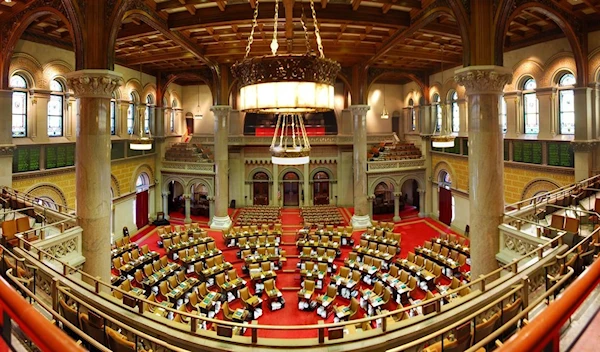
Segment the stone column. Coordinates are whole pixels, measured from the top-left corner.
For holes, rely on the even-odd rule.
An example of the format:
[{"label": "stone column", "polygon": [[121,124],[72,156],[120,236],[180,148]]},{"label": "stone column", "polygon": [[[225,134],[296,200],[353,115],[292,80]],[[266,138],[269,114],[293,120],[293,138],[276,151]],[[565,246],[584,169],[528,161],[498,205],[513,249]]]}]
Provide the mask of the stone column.
[{"label": "stone column", "polygon": [[184,194],[183,197],[184,197],[185,211],[185,216],[184,223],[188,224],[192,222],[191,215],[191,195],[189,194]]},{"label": "stone column", "polygon": [[13,154],[16,147],[13,143],[12,138],[12,118],[8,118],[12,115],[12,90],[0,90],[0,116],[5,117],[0,119],[0,186],[12,187],[12,170]]},{"label": "stone column", "polygon": [[462,99],[458,100],[459,112],[459,130],[458,135],[461,136],[468,136],[469,127],[469,107],[467,103],[467,98]]},{"label": "stone column", "polygon": [[[539,128],[538,139],[552,139],[559,132],[557,121],[558,119],[554,113],[554,98],[556,95],[556,88],[550,87],[552,88],[540,88],[536,90],[536,94],[539,104]],[[522,112],[521,129],[524,134],[524,112]],[[523,109],[522,105],[520,108]]]},{"label": "stone column", "polygon": [[308,206],[313,205],[311,194],[312,193],[310,187],[310,164],[308,163],[304,165],[303,171],[304,175],[303,191],[304,197],[304,206]]},{"label": "stone column", "polygon": [[49,141],[48,132],[48,120],[47,116],[48,110],[48,106],[50,95],[50,91],[42,90],[36,90],[32,98],[32,105],[35,122],[30,128],[32,140],[38,143],[43,143]]},{"label": "stone column", "polygon": [[419,211],[418,216],[421,217],[425,217],[426,215],[425,210],[424,212],[425,206],[425,195],[426,193],[424,189],[418,189],[417,191],[419,194]]},{"label": "stone column", "polygon": [[76,112],[76,106],[77,104],[76,99],[68,94],[65,95],[66,112],[64,122],[64,136],[70,140],[76,141],[76,123],[77,119]]},{"label": "stone column", "polygon": [[592,89],[588,87],[576,87],[574,90],[575,129],[575,133],[573,142],[574,152],[575,174],[575,181],[580,181],[590,177],[592,172],[593,166],[592,157],[595,143],[589,142],[593,139],[592,120],[592,110],[591,105],[592,99],[591,95]]},{"label": "stone column", "polygon": [[369,227],[371,223],[370,219],[367,198],[367,145],[366,118],[367,111],[371,108],[367,105],[353,105],[349,107],[353,116],[354,125],[353,144],[353,165],[354,187],[354,214],[352,218],[352,226],[356,229],[363,229]]},{"label": "stone column", "polygon": [[509,69],[497,66],[473,66],[456,70],[455,79],[458,84],[465,86],[469,102],[469,142],[470,146],[469,159],[469,180],[470,226],[473,230],[471,237],[471,271],[473,279],[499,268],[495,257],[499,250],[499,234],[498,227],[502,222],[504,207],[503,156],[503,136],[499,119],[499,102],[504,86],[511,81],[512,74]]},{"label": "stone column", "polygon": [[375,195],[370,195],[367,197],[368,213],[369,217],[372,218],[373,214],[373,204],[375,197]]},{"label": "stone column", "polygon": [[214,217],[215,209],[215,197],[211,196],[207,197],[207,198],[209,201],[209,219],[211,219]]},{"label": "stone column", "polygon": [[593,119],[592,124],[593,130],[593,134],[592,138],[600,138],[600,83],[596,82],[591,84],[590,84],[593,94]]},{"label": "stone column", "polygon": [[[160,190],[162,187],[163,178],[160,170],[162,170],[163,166],[162,161],[165,154],[166,148],[164,133],[164,119],[163,108],[156,105],[154,113],[154,122],[150,123],[153,125],[154,149],[156,154],[154,159],[155,167],[156,190]],[[161,192],[157,191],[155,194],[155,206],[156,212],[163,211],[165,214],[165,218],[168,219],[168,206],[164,199],[164,194],[161,198]]]},{"label": "stone column", "polygon": [[272,197],[272,205],[278,206],[280,205],[279,194],[279,169],[278,164],[272,164],[273,170]]},{"label": "stone column", "polygon": [[110,132],[110,101],[112,93],[123,83],[122,75],[116,72],[108,70],[81,70],[67,74],[67,83],[69,88],[73,90],[78,101],[78,114],[76,144],[76,160],[80,161],[76,165],[76,197],[78,225],[83,229],[82,242],[82,253],[86,260],[84,264],[84,271],[93,276],[98,277],[105,282],[110,282],[111,263],[110,258],[110,236],[111,196],[109,191],[111,186],[110,151],[111,147]]},{"label": "stone column", "polygon": [[167,221],[169,218],[169,213],[168,200],[169,192],[162,192],[162,210],[164,213],[164,217]]},{"label": "stone column", "polygon": [[215,146],[214,144],[215,151],[214,155],[215,163],[215,187],[216,191],[215,198],[215,208],[214,215],[210,220],[210,227],[213,229],[229,229],[232,224],[231,220],[228,214],[229,190],[228,171],[229,173],[228,158],[228,120],[231,107],[227,105],[217,105],[210,108],[215,118],[215,129],[214,134]]},{"label": "stone column", "polygon": [[116,108],[119,109],[119,117],[116,122],[115,128],[116,130],[116,135],[122,138],[129,138],[127,127],[127,114],[129,107],[129,102],[126,100],[118,100],[116,104]]},{"label": "stone column", "polygon": [[400,198],[402,194],[401,192],[396,192],[393,194],[394,198],[394,215],[393,220],[394,222],[398,222],[402,220],[401,219],[399,215],[399,212]]},{"label": "stone column", "polygon": [[[521,109],[519,109],[520,104],[519,103],[522,99],[522,92],[511,92],[507,93],[504,93],[504,98],[506,102],[507,114],[507,131],[504,138],[517,138],[521,134],[523,129],[521,126],[523,121]],[[521,124],[520,126],[519,121]]]}]

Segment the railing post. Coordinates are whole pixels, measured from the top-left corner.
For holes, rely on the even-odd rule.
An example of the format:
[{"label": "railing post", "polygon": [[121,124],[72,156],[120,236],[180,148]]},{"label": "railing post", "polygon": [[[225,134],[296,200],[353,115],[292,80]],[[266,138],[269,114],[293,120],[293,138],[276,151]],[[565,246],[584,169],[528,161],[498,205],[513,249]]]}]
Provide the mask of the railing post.
[{"label": "railing post", "polygon": [[538,248],[538,257],[539,259],[543,259],[543,247],[539,247],[541,248]]},{"label": "railing post", "polygon": [[479,276],[480,280],[480,289],[483,294],[484,292],[485,294],[486,290],[485,275],[482,274]]},{"label": "railing post", "polygon": [[[323,344],[325,340],[325,328],[323,327],[319,327],[318,330],[318,340],[319,344]],[[318,325],[323,325],[324,323],[324,321],[323,320],[319,320],[318,323]]]},{"label": "railing post", "polygon": [[[52,308],[55,312],[59,312],[59,308],[58,285],[58,279],[53,277],[52,279],[51,288],[51,292]],[[58,321],[57,319],[56,324],[58,327]]]},{"label": "railing post", "polygon": [[[523,305],[523,310],[528,307],[529,303],[529,288],[530,280],[528,276],[524,276],[522,280],[522,285],[523,285],[521,294]],[[529,317],[527,312],[524,318],[526,319],[530,318]]]},{"label": "railing post", "polygon": [[[258,338],[258,329],[254,327],[253,326],[251,331],[252,337],[252,344],[257,344]],[[257,320],[253,320],[251,323],[251,325],[256,325],[258,324]]]},{"label": "railing post", "polygon": [[[100,292],[100,283],[101,277],[96,277],[95,284],[95,293],[99,294]],[[142,312],[141,312],[142,314],[144,313]]]},{"label": "railing post", "polygon": [[194,317],[191,318],[191,324],[190,322],[191,328],[191,332],[194,333],[197,331],[198,322],[198,318]]},{"label": "railing post", "polygon": [[141,316],[144,312],[144,302],[142,300],[138,299],[137,301],[138,311],[139,309],[139,314],[141,314]]},{"label": "railing post", "polygon": [[516,261],[512,263],[512,269],[513,273],[516,273],[514,274],[518,273],[518,261],[517,263]]},{"label": "railing post", "polygon": [[387,315],[380,319],[382,319],[382,331],[385,332],[387,331],[387,323],[388,317]]}]

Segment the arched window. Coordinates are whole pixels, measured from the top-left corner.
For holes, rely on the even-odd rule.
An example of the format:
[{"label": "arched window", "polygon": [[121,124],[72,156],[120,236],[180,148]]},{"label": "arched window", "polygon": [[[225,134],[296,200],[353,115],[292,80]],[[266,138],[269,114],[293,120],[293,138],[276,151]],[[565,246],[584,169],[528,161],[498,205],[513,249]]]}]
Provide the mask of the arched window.
[{"label": "arched window", "polygon": [[313,202],[315,205],[324,204],[329,204],[330,200],[329,199],[329,176],[325,171],[321,171],[316,173],[313,177]]},{"label": "arched window", "polygon": [[170,130],[171,132],[175,132],[175,109],[177,105],[175,100],[172,101],[172,106],[170,120]]},{"label": "arched window", "polygon": [[253,183],[253,205],[269,205],[269,176],[264,172],[256,172],[253,177],[254,182]]},{"label": "arched window", "polygon": [[49,137],[62,136],[63,134],[64,96],[64,88],[61,82],[55,79],[50,82],[50,86],[51,94],[48,104],[47,123],[48,121],[47,130]]},{"label": "arched window", "polygon": [[439,180],[438,180],[441,186],[446,188],[449,189],[450,189],[452,181],[449,173],[445,171],[441,171],[439,175]]},{"label": "arched window", "polygon": [[27,81],[20,75],[13,75],[10,80],[10,86],[13,90],[12,97],[12,137],[27,137]]},{"label": "arched window", "polygon": [[436,120],[436,127],[435,131],[440,133],[442,126],[442,110],[440,106],[440,102],[441,102],[439,94],[438,95],[437,93],[433,95],[432,103],[433,111],[433,115]]},{"label": "arched window", "polygon": [[409,99],[408,106],[408,110],[410,118],[411,123],[411,127],[410,129],[411,131],[415,131],[416,129],[416,116],[414,107],[414,103],[413,99]]},{"label": "arched window", "polygon": [[127,113],[127,129],[129,135],[133,134],[134,125],[135,119],[135,97],[134,92],[130,93],[130,102]]},{"label": "arched window", "polygon": [[53,199],[47,196],[42,196],[36,198],[37,203],[42,206],[56,211],[60,211],[59,210],[57,205]]},{"label": "arched window", "polygon": [[111,135],[116,135],[116,104],[115,93],[113,92],[111,101],[110,102],[110,129]]},{"label": "arched window", "polygon": [[453,91],[451,95],[450,96],[451,110],[452,132],[459,132],[460,126],[459,106],[458,103],[458,95],[456,91]]},{"label": "arched window", "polygon": [[535,93],[536,85],[536,81],[532,78],[527,78],[524,82],[522,87],[523,91],[524,113],[524,132],[527,134],[535,134],[539,133],[539,103]]},{"label": "arched window", "polygon": [[148,95],[146,98],[146,106],[144,118],[144,131],[147,135],[150,131],[150,126],[152,119],[153,109],[152,105],[153,105],[152,95]]},{"label": "arched window", "polygon": [[500,112],[499,110],[501,125],[502,129],[502,133],[506,134],[507,130],[507,108],[506,101],[503,96],[500,99]]},{"label": "arched window", "polygon": [[149,184],[150,184],[149,180],[149,176],[144,172],[141,172],[136,181],[136,191],[142,191],[148,188]]},{"label": "arched window", "polygon": [[559,118],[560,134],[564,134],[573,135],[575,126],[574,96],[573,86],[577,83],[574,75],[570,73],[567,73],[562,75],[559,81]]}]

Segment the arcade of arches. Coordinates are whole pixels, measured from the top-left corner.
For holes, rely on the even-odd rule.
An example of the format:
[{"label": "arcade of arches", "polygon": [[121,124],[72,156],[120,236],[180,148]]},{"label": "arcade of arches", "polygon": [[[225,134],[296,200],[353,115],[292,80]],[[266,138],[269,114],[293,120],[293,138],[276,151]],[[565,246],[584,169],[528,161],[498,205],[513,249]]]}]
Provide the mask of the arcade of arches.
[{"label": "arcade of arches", "polygon": [[[126,226],[131,234],[160,220],[185,223],[200,222],[216,231],[233,227],[239,208],[273,206],[296,211],[300,208],[325,205],[341,208],[355,230],[368,228],[373,218],[399,223],[405,215],[438,220],[462,235],[468,227],[473,278],[498,269],[499,229],[506,206],[525,199],[545,200],[547,192],[598,174],[600,162],[600,10],[594,1],[550,0],[541,2],[508,0],[488,1],[430,0],[390,1],[320,1],[316,6],[327,56],[341,63],[342,69],[335,83],[335,110],[304,117],[312,146],[310,164],[292,166],[271,164],[269,149],[275,116],[247,114],[239,110],[239,88],[231,73],[231,64],[243,58],[255,2],[138,0],[96,1],[72,0],[0,1],[1,55],[0,64],[0,185],[31,195],[37,203],[53,210],[75,212],[83,233],[81,248],[86,273],[110,282],[112,241],[120,239]],[[303,35],[290,21],[299,21],[303,3],[283,0],[279,41],[286,40],[288,53],[304,53]],[[274,29],[266,13],[260,13],[255,55],[266,54]],[[130,150],[130,141],[141,133],[153,136],[153,147],[147,151]],[[432,136],[443,134],[455,137],[454,147],[432,148]],[[265,1],[260,7],[269,7],[275,2]]]}]

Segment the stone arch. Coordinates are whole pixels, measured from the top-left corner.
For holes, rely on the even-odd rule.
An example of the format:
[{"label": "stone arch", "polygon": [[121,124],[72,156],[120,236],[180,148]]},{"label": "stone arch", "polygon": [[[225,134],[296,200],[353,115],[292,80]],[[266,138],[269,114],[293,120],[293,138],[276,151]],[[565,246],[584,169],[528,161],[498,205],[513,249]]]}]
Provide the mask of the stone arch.
[{"label": "stone arch", "polygon": [[453,188],[456,188],[455,172],[453,168],[450,164],[445,161],[441,161],[436,164],[434,168],[434,172],[432,173],[433,177],[433,182],[437,182],[438,179],[439,181],[439,176],[442,171],[443,171],[447,172],[450,176],[454,186]]},{"label": "stone arch", "polygon": [[113,191],[114,198],[115,197],[117,197],[121,195],[121,190],[119,182],[117,178],[112,174],[111,175],[111,188]]},{"label": "stone arch", "polygon": [[413,106],[415,106],[415,107],[420,105],[421,99],[423,96],[422,92],[417,91],[415,90],[411,90],[406,96],[404,100],[404,106],[406,107],[410,106],[409,102],[412,98],[413,102]]},{"label": "stone arch", "polygon": [[442,87],[440,92],[440,96],[442,100],[442,103],[446,103],[450,101],[449,100],[448,98],[450,90],[454,90],[457,92],[459,100],[464,99],[466,96],[466,91],[464,87],[459,85],[456,82],[453,78],[449,78],[449,79],[445,81]]},{"label": "stone arch", "polygon": [[278,178],[279,181],[282,181],[285,174],[286,174],[289,172],[293,172],[297,174],[300,182],[304,180],[304,175],[302,171],[298,168],[289,166],[291,167],[287,167],[280,171]]},{"label": "stone arch", "polygon": [[48,85],[44,83],[43,66],[32,56],[25,53],[15,53],[12,58],[9,69],[9,78],[16,74],[21,74],[27,82],[29,88],[38,88]]},{"label": "stone arch", "polygon": [[558,86],[557,77],[563,73],[568,72],[573,73],[577,77],[576,71],[576,67],[574,59],[572,53],[566,52],[562,52],[553,56],[549,59],[545,65],[545,69],[543,79],[542,81],[543,87]]},{"label": "stone arch", "polygon": [[171,106],[172,108],[172,101],[175,100],[177,104],[176,108],[181,109],[183,105],[181,99],[179,95],[176,91],[172,90],[171,90],[169,95],[170,97],[169,101],[168,102]]},{"label": "stone arch", "polygon": [[48,90],[50,82],[54,79],[58,79],[64,86],[66,90],[67,85],[65,77],[67,73],[72,72],[73,70],[72,66],[66,62],[61,60],[55,60],[48,63],[43,66],[43,79],[41,83],[44,85],[39,87]]},{"label": "stone arch", "polygon": [[315,175],[320,172],[325,172],[328,176],[330,180],[335,178],[334,177],[333,173],[330,168],[324,167],[317,167],[310,172],[309,177],[310,180],[313,180]]},{"label": "stone arch", "polygon": [[[131,192],[135,192],[136,190],[136,181],[140,174],[145,173],[148,175],[149,179],[149,186],[153,185],[155,182],[154,174],[152,169],[149,165],[145,164],[143,164],[138,166],[134,172],[133,172],[129,191]],[[183,184],[185,188],[185,184],[181,183]]]},{"label": "stone arch", "polygon": [[156,105],[157,103],[156,85],[153,83],[147,83],[143,88],[141,92],[140,91],[141,97],[141,101],[144,105],[146,102],[146,97],[151,94],[153,103]]},{"label": "stone arch", "polygon": [[[216,97],[214,84],[209,80],[201,74],[190,72],[181,72],[183,73],[169,75],[167,80],[162,88],[165,93],[169,91],[174,92],[172,89],[168,90],[170,84],[175,82],[178,79],[183,79],[181,78],[199,80],[209,87],[212,96],[213,102]],[[231,90],[234,89],[234,85],[237,84],[237,80],[233,81],[229,88],[229,93],[228,98],[231,94]],[[167,102],[171,105],[171,100]]]},{"label": "stone arch", "polygon": [[35,185],[28,189],[25,193],[33,197],[47,197],[53,200],[56,204],[67,207],[67,203],[66,198],[63,191],[57,186],[53,184],[49,183],[40,183]]},{"label": "stone arch", "polygon": [[121,96],[125,100],[129,100],[129,97],[132,92],[136,97],[138,101],[136,102],[138,103],[140,102],[142,98],[141,93],[142,95],[143,88],[139,80],[135,78],[132,78],[127,81],[125,85],[124,85],[120,88],[121,92]]},{"label": "stone arch", "polygon": [[203,178],[193,178],[189,180],[188,181],[187,185],[184,185],[184,191],[187,191],[188,194],[192,194],[192,187],[195,185],[201,184],[205,186],[207,188],[208,192],[208,196],[212,197],[215,193],[213,188],[208,180]]},{"label": "stone arch", "polygon": [[544,65],[537,60],[529,59],[525,59],[517,63],[513,68],[513,81],[505,86],[504,91],[516,91],[521,90],[522,84],[526,77],[531,77],[537,82],[542,82],[544,73]]},{"label": "stone arch", "polygon": [[365,92],[365,101],[368,101],[368,96],[373,86],[379,80],[391,76],[395,78],[401,78],[399,77],[407,78],[414,82],[419,86],[420,90],[420,96],[427,96],[428,88],[427,84],[416,75],[408,73],[400,72],[402,73],[391,71],[383,72],[379,75],[375,76],[369,84]]},{"label": "stone arch", "polygon": [[528,199],[532,197],[541,191],[547,191],[549,192],[553,190],[561,187],[560,184],[553,180],[546,178],[536,178],[528,183],[524,188],[522,192],[521,199],[522,200]]},{"label": "stone arch", "polygon": [[383,182],[383,183],[390,184],[393,188],[394,192],[398,192],[399,188],[398,184],[395,179],[389,176],[382,176],[373,180],[369,186],[369,188],[367,194],[370,195],[374,194],[375,190],[375,189],[379,184]]},{"label": "stone arch", "polygon": [[425,190],[425,183],[422,177],[422,176],[415,174],[406,174],[408,175],[403,175],[398,179],[397,183],[399,186],[399,188],[407,181],[414,179],[418,184],[419,189]]},{"label": "stone arch", "polygon": [[433,103],[433,98],[435,94],[438,94],[440,97],[440,101],[442,96],[441,92],[442,86],[440,82],[435,82],[429,89],[429,102]]},{"label": "stone arch", "polygon": [[600,82],[600,47],[598,47],[589,53],[588,57],[589,67],[589,82]]},{"label": "stone arch", "polygon": [[169,189],[168,185],[170,182],[175,181],[181,184],[184,190],[185,191],[188,187],[188,183],[184,179],[179,176],[169,175],[167,175],[165,179],[163,181],[162,192],[169,192]]},{"label": "stone arch", "polygon": [[259,166],[259,167],[254,168],[250,171],[248,176],[249,178],[249,180],[253,180],[254,176],[258,173],[262,172],[266,174],[272,182],[273,180],[273,176],[271,171],[266,168],[262,167]]}]

